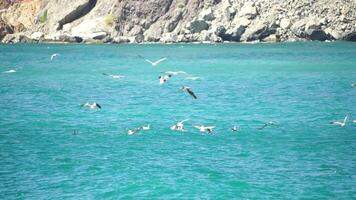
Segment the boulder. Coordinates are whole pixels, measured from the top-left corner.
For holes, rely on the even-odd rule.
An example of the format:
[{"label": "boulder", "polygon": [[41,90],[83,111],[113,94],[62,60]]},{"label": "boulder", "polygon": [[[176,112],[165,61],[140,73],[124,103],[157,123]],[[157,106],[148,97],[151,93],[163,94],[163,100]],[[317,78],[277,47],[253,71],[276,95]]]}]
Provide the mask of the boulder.
[{"label": "boulder", "polygon": [[39,41],[40,40],[44,38],[44,34],[41,32],[35,32],[33,33],[32,33],[30,37],[31,39]]},{"label": "boulder", "polygon": [[343,37],[343,40],[348,41],[356,42],[356,32],[352,32],[350,33],[349,33]]},{"label": "boulder", "polygon": [[290,28],[292,24],[290,20],[285,18],[283,18],[280,22],[280,27],[284,29],[289,29]]},{"label": "boulder", "polygon": [[290,29],[291,29],[291,30],[296,36],[300,37],[304,37],[305,34],[304,33],[306,22],[304,19],[302,19],[298,21],[293,24]]},{"label": "boulder", "polygon": [[33,42],[33,40],[25,35],[24,33],[17,33],[13,34],[8,34],[3,38],[2,42],[5,43],[29,43]]},{"label": "boulder", "polygon": [[254,24],[249,26],[246,30],[241,37],[240,41],[249,41],[260,40],[266,37],[275,32],[275,28],[274,30],[269,30],[269,27],[267,22],[263,21],[258,21],[258,22]]},{"label": "boulder", "polygon": [[327,35],[326,34],[323,30],[319,29],[309,29],[304,33],[306,33],[306,37],[311,40],[326,41],[324,40],[328,39]]},{"label": "boulder", "polygon": [[343,34],[329,27],[324,30],[324,32],[329,36],[327,37],[333,39],[337,40],[341,40],[343,38]]},{"label": "boulder", "polygon": [[215,17],[211,8],[207,8],[209,9],[202,10],[199,15],[199,19],[206,21],[211,21],[215,19]]},{"label": "boulder", "polygon": [[239,18],[240,17],[244,16],[248,18],[248,19],[252,19],[256,17],[257,13],[257,10],[253,2],[248,2],[246,3],[245,3],[238,13]]},{"label": "boulder", "polygon": [[106,32],[102,31],[101,32],[97,32],[91,33],[86,36],[87,37],[91,39],[97,40],[101,40],[105,38],[108,34]]},{"label": "boulder", "polygon": [[313,29],[317,30],[315,29],[319,29],[321,28],[321,24],[320,20],[316,19],[310,19],[306,24],[305,26],[305,30]]},{"label": "boulder", "polygon": [[198,33],[204,30],[207,30],[209,28],[209,24],[203,20],[195,20],[191,22],[187,28],[192,32],[190,33]]}]

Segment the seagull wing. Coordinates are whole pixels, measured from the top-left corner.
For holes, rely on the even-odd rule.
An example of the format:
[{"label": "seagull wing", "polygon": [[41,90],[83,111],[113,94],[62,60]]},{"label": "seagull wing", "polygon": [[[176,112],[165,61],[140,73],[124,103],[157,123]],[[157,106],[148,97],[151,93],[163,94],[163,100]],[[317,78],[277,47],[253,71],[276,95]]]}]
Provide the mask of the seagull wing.
[{"label": "seagull wing", "polygon": [[197,99],[197,97],[192,90],[188,88],[187,91],[194,99]]},{"label": "seagull wing", "polygon": [[144,60],[152,65],[156,64],[155,63],[147,59]]},{"label": "seagull wing", "polygon": [[96,108],[97,106],[100,110],[102,107],[97,103],[96,102]]},{"label": "seagull wing", "polygon": [[154,63],[154,64],[158,64],[163,61],[167,59],[168,58],[162,58],[160,59],[155,62]]},{"label": "seagull wing", "polygon": [[183,123],[187,121],[189,121],[189,119],[185,119],[181,121],[178,123]]},{"label": "seagull wing", "polygon": [[347,114],[344,119],[343,123],[346,123],[348,116]]},{"label": "seagull wing", "polygon": [[265,124],[259,128],[257,129],[260,130],[261,130],[268,126],[267,122],[266,124]]},{"label": "seagull wing", "polygon": [[193,125],[194,128],[200,129],[202,126],[198,125]]}]

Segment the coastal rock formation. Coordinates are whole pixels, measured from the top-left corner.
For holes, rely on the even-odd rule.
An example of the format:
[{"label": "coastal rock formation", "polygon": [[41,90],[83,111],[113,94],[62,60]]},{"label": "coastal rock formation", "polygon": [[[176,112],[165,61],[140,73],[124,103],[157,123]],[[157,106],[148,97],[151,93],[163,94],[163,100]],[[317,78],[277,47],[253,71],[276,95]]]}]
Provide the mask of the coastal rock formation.
[{"label": "coastal rock formation", "polygon": [[81,0],[74,1],[64,0],[58,1],[40,0],[2,1],[0,5],[0,41],[5,42],[40,42],[44,41],[73,42],[110,42],[115,43],[132,42],[136,43],[145,42],[161,42],[165,43],[178,42],[218,42],[229,41],[240,42],[259,41],[268,42],[317,40],[321,41],[330,40],[338,40],[355,41],[356,29],[356,2],[352,0],[302,0],[298,1],[292,0],[281,1],[271,0],[155,0]]}]

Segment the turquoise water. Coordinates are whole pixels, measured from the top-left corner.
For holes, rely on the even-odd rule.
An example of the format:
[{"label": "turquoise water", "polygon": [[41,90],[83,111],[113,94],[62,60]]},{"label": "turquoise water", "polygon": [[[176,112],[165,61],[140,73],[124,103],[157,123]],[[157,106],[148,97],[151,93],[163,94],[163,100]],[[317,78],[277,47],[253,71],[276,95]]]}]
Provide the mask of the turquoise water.
[{"label": "turquoise water", "polygon": [[[115,199],[119,198],[146,199],[306,199],[356,199],[356,123],[349,122],[344,127],[329,125],[330,121],[343,119],[346,113],[350,113],[350,120],[356,120],[356,89],[350,86],[356,79],[356,45],[352,43],[286,43],[282,44],[239,44],[199,45],[194,44],[156,45],[56,45],[52,44],[30,45],[0,45],[0,72],[16,69],[16,73],[0,73],[0,199]],[[158,85],[158,77],[162,72],[182,70],[203,80],[184,80],[184,76],[174,76],[163,86]],[[186,118],[191,120],[186,123],[187,133],[173,132],[168,128],[175,123]],[[214,134],[201,134],[192,124],[216,125]],[[151,124],[151,130],[127,136],[127,129],[141,126],[147,123]],[[88,101],[96,101],[102,106],[101,110],[94,111],[81,108],[79,104]],[[152,67],[137,55],[154,60],[163,57],[169,58],[156,67]],[[199,98],[194,99],[178,89],[183,85],[190,86]],[[268,121],[275,121],[278,125],[260,130],[256,129]],[[124,79],[113,79],[101,73],[126,75]],[[230,132],[232,125],[240,125],[240,132]],[[51,62],[49,57],[54,53],[61,53],[59,57]],[[73,130],[80,132],[74,136]]]}]

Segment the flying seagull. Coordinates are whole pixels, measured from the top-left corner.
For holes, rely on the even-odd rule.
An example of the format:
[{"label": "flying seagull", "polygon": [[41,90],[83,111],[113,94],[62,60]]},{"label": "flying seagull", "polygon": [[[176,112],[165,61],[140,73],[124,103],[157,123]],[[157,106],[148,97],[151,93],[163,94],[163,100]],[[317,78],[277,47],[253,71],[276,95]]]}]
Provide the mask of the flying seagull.
[{"label": "flying seagull", "polygon": [[352,83],[351,85],[352,87],[356,87],[356,83]]},{"label": "flying seagull", "polygon": [[170,74],[165,75],[159,76],[159,84],[161,85],[165,83],[169,80],[170,77],[171,79],[172,75]]},{"label": "flying seagull", "polygon": [[267,127],[267,126],[271,126],[276,124],[274,123],[276,122],[270,121],[264,124],[264,125],[257,129],[260,130],[261,130]]},{"label": "flying seagull", "polygon": [[214,128],[217,126],[208,126],[198,125],[194,125],[192,126],[198,129],[199,129],[200,132],[205,132],[212,133]]},{"label": "flying seagull", "polygon": [[102,73],[102,75],[109,76],[115,79],[125,78],[125,76],[121,75],[114,75],[110,74]]},{"label": "flying seagull", "polygon": [[186,131],[184,127],[184,122],[188,121],[190,119],[186,119],[184,120],[183,120],[179,122],[178,122],[169,128],[172,130],[175,131],[182,131],[182,132]]},{"label": "flying seagull", "polygon": [[139,57],[144,59],[144,60],[152,65],[152,66],[156,66],[161,62],[167,59],[168,58],[162,58],[156,61],[152,61],[148,59],[146,59],[143,57],[139,55]]},{"label": "flying seagull", "polygon": [[180,88],[182,89],[181,90],[188,92],[194,99],[197,99],[197,97],[194,93],[189,87],[184,86]]},{"label": "flying seagull", "polygon": [[91,104],[88,102],[84,103],[86,104],[81,104],[81,107],[85,107],[83,108],[87,107],[91,109],[96,109],[97,108],[101,109],[102,108],[98,103],[94,102]]},{"label": "flying seagull", "polygon": [[57,57],[61,55],[59,54],[55,53],[51,55],[51,61],[55,59]]},{"label": "flying seagull", "polygon": [[346,121],[347,121],[348,116],[347,114],[342,122],[340,121],[334,121],[330,122],[330,124],[337,125],[341,126],[342,127],[346,125]]}]

